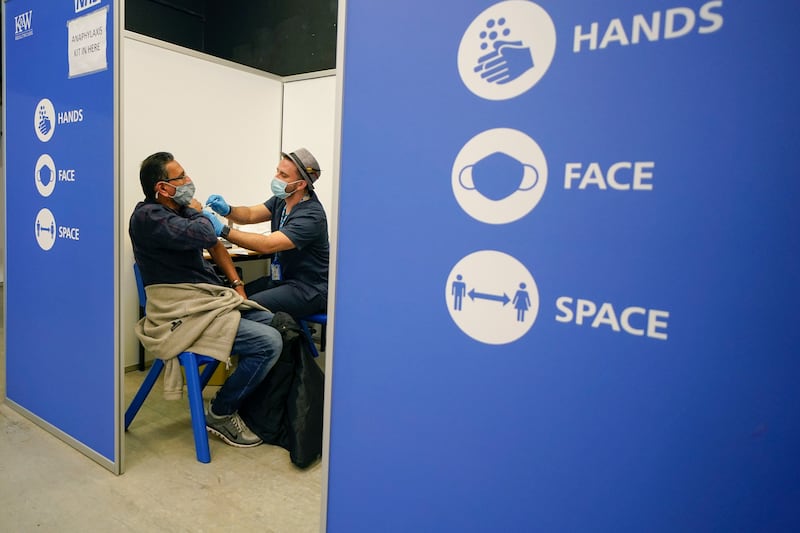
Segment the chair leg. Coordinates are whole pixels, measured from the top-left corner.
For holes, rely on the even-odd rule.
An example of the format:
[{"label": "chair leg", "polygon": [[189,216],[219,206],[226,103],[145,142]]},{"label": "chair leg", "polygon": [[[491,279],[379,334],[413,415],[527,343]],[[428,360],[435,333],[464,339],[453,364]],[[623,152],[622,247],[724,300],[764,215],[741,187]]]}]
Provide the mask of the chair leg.
[{"label": "chair leg", "polygon": [[219,361],[213,361],[205,364],[203,371],[200,375],[200,384],[201,392],[205,388],[219,365]]},{"label": "chair leg", "polygon": [[316,358],[320,355],[313,340],[313,337],[309,329],[308,322],[304,320],[300,320],[299,324],[304,335],[309,345],[312,355]]},{"label": "chair leg", "polygon": [[[142,344],[138,341],[138,368],[141,372],[145,370],[145,350]],[[145,312],[143,307],[139,305],[139,320],[143,317]]]},{"label": "chair leg", "polygon": [[[211,461],[208,437],[206,430],[204,407],[200,382],[199,370],[195,354],[190,352],[183,352],[178,356],[183,364],[185,370],[189,400],[192,425],[196,450],[197,461],[204,463],[208,463]],[[212,366],[211,363],[205,366]]]},{"label": "chair leg", "polygon": [[127,410],[125,414],[125,429],[126,431],[137,414],[146,398],[149,394],[153,387],[164,366],[164,362],[159,359],[155,359],[151,368]]}]

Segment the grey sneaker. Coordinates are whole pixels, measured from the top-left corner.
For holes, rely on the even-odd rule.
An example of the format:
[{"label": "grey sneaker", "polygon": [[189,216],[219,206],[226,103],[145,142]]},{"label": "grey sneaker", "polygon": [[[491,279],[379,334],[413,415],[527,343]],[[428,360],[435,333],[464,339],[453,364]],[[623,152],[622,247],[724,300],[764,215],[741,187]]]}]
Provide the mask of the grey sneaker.
[{"label": "grey sneaker", "polygon": [[232,446],[239,447],[254,447],[262,444],[262,439],[260,438],[248,428],[237,412],[230,415],[218,416],[214,414],[209,406],[206,416],[206,425],[207,431],[220,437],[223,441]]}]

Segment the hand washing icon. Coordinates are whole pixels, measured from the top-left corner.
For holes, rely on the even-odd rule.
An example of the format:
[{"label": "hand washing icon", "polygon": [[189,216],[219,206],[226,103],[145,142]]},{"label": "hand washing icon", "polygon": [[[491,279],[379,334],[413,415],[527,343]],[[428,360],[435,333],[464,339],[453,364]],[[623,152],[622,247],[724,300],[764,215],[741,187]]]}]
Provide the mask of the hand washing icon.
[{"label": "hand washing icon", "polygon": [[486,21],[484,30],[480,32],[479,36],[481,40],[480,49],[484,52],[491,47],[491,51],[478,58],[474,71],[479,74],[486,82],[502,84],[509,83],[534,67],[534,63],[531,50],[520,40],[511,41],[506,40],[512,33],[511,29],[507,26],[505,17],[495,19],[491,18]]},{"label": "hand washing icon", "polygon": [[48,142],[53,136],[55,129],[55,120],[56,116],[55,109],[51,101],[47,98],[43,98],[37,103],[34,114],[34,126],[35,134],[41,142]]},{"label": "hand washing icon", "polygon": [[516,97],[532,88],[546,73],[555,55],[556,37],[555,25],[547,12],[536,3],[526,0],[505,0],[492,5],[479,14],[464,31],[458,50],[457,62],[460,76],[466,87],[477,96],[491,100],[504,100]]},{"label": "hand washing icon", "polygon": [[534,166],[519,161],[508,154],[498,151],[483,158],[474,164],[468,165],[462,168],[458,175],[458,182],[465,190],[475,190],[490,200],[497,201],[503,200],[518,191],[529,191],[535,187],[539,179],[539,174]]}]

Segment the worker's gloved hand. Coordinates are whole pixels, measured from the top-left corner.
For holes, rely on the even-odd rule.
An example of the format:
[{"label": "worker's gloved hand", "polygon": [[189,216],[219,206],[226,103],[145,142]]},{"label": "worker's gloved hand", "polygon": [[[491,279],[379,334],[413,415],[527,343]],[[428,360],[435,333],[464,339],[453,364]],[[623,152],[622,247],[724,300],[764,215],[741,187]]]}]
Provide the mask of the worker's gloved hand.
[{"label": "worker's gloved hand", "polygon": [[224,225],[220,219],[212,212],[208,210],[203,210],[202,214],[206,216],[211,223],[214,229],[216,236],[220,237]]},{"label": "worker's gloved hand", "polygon": [[214,194],[209,197],[206,203],[213,211],[223,216],[227,216],[230,212],[231,208],[222,196]]}]

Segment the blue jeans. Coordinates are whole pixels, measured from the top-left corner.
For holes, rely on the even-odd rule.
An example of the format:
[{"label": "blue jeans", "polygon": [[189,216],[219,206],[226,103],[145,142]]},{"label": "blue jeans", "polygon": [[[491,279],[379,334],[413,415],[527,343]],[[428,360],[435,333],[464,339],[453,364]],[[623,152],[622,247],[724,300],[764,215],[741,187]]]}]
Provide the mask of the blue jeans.
[{"label": "blue jeans", "polygon": [[278,362],[282,349],[282,338],[280,333],[270,325],[274,313],[257,310],[243,311],[231,353],[238,356],[238,363],[235,371],[228,377],[212,402],[213,413],[218,416],[230,415],[237,411],[242,402],[264,379],[273,366]]}]

